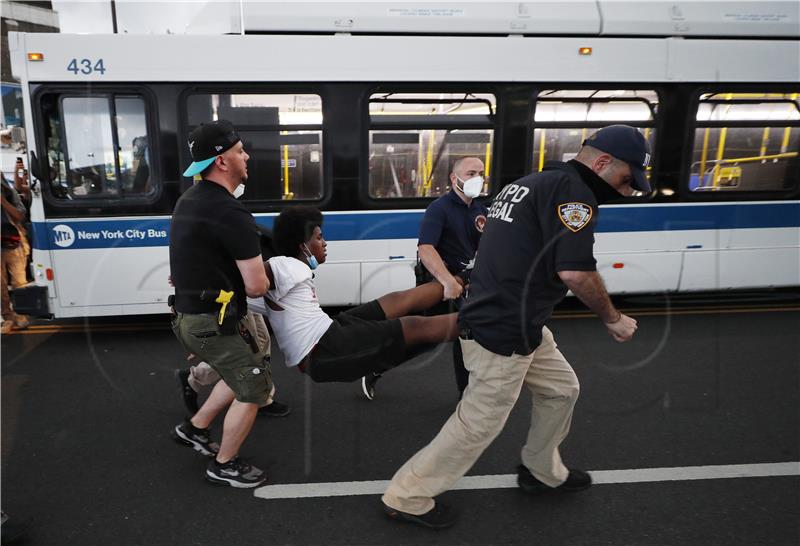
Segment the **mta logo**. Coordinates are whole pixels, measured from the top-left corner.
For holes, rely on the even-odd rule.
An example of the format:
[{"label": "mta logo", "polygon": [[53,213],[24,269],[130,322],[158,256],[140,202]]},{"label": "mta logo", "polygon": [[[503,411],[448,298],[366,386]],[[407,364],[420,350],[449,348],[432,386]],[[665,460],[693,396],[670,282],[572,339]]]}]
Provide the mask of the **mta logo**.
[{"label": "mta logo", "polygon": [[60,224],[53,227],[53,239],[55,244],[60,247],[65,248],[71,246],[75,240],[75,234],[72,228],[67,225]]}]

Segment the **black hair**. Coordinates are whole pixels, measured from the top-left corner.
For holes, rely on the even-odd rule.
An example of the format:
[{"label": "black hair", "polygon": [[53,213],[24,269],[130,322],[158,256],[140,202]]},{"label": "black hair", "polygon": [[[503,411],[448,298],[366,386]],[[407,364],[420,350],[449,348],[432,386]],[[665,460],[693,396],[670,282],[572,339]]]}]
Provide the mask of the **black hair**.
[{"label": "black hair", "polygon": [[275,221],[273,228],[273,244],[278,253],[285,256],[296,257],[299,252],[299,246],[310,239],[316,227],[321,227],[323,222],[322,213],[315,207],[298,205],[284,208]]},{"label": "black hair", "polygon": [[260,238],[260,244],[262,259],[266,261],[270,258],[278,255],[274,247],[272,231],[262,226],[259,226]]}]

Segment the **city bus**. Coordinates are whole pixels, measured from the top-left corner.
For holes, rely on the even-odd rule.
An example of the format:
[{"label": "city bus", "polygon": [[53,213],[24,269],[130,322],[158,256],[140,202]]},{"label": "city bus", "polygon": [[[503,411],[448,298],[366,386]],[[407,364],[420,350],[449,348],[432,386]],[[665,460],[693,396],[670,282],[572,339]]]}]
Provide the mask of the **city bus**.
[{"label": "city bus", "polygon": [[709,7],[720,18],[712,23],[665,11],[661,26],[639,24],[609,2],[589,2],[593,16],[569,20],[559,11],[552,22],[529,19],[519,9],[504,28],[495,20],[484,30],[462,7],[460,20],[435,21],[416,33],[406,17],[399,32],[384,18],[359,26],[358,19],[318,21],[306,32],[280,18],[236,34],[120,34],[90,35],[10,33],[9,44],[14,72],[21,82],[26,123],[27,158],[33,178],[31,270],[38,296],[33,314],[58,318],[167,312],[170,215],[179,196],[194,182],[180,174],[191,161],[186,137],[195,126],[216,119],[228,119],[237,127],[249,156],[249,179],[240,198],[267,231],[282,207],[302,203],[323,209],[330,259],[315,272],[322,305],[355,305],[413,284],[419,223],[427,205],[449,190],[449,169],[455,159],[469,155],[483,159],[487,175],[481,199],[488,204],[503,186],[543,167],[545,161],[574,158],[584,139],[600,127],[620,122],[637,127],[651,144],[650,192],[599,207],[595,249],[598,266],[610,293],[668,293],[800,285],[800,35],[796,2],[764,2],[778,7],[764,20],[730,15],[722,1]]}]

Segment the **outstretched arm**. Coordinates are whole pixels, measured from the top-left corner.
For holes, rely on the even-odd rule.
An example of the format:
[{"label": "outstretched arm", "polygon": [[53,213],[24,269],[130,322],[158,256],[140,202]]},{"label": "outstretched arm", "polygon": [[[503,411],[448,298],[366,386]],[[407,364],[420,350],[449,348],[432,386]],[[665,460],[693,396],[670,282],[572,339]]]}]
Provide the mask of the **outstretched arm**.
[{"label": "outstretched arm", "polygon": [[618,342],[630,341],[638,326],[636,320],[623,314],[616,309],[610,299],[600,276],[596,271],[559,271],[558,275],[568,288],[602,320],[606,326],[610,335]]},{"label": "outstretched arm", "polygon": [[444,288],[443,299],[448,300],[456,299],[461,295],[463,288],[461,284],[457,282],[456,278],[449,272],[440,255],[434,246],[429,244],[419,244],[418,251],[420,260],[433,277],[441,283]]},{"label": "outstretched arm", "polygon": [[[407,290],[392,292],[381,297],[377,300],[386,315],[387,319],[399,318],[413,313],[423,311],[432,307],[442,301],[444,287],[437,281],[432,281]],[[455,278],[460,287],[463,282],[460,278]]]}]

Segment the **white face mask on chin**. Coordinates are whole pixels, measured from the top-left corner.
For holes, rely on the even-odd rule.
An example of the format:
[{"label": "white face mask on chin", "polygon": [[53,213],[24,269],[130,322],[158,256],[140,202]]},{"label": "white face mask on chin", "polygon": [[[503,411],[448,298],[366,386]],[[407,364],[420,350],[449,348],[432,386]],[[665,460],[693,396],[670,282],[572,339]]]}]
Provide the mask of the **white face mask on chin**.
[{"label": "white face mask on chin", "polygon": [[461,182],[462,186],[461,190],[467,198],[475,198],[479,196],[483,188],[484,181],[483,177],[479,176],[475,176],[470,178],[465,181],[461,180],[458,176],[456,176],[457,180]]},{"label": "white face mask on chin", "polygon": [[233,194],[233,196],[238,199],[240,197],[244,194],[245,190],[245,184],[240,184],[234,189]]}]

